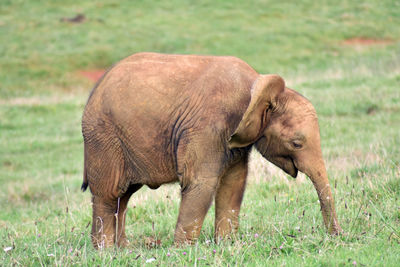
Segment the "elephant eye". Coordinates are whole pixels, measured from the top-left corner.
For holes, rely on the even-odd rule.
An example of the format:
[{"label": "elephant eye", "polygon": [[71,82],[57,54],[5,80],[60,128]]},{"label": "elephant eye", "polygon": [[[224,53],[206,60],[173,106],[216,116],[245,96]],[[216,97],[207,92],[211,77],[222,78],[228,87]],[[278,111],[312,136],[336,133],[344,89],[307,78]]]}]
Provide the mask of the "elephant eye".
[{"label": "elephant eye", "polygon": [[292,141],[292,144],[294,148],[298,149],[302,148],[302,144],[300,143],[298,142],[300,141]]}]

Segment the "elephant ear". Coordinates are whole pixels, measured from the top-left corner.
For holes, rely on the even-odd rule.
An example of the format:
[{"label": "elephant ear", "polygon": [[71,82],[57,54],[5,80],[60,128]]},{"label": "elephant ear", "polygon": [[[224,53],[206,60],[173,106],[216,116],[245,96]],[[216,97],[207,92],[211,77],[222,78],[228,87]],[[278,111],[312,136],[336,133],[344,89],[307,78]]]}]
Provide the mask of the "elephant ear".
[{"label": "elephant ear", "polygon": [[229,148],[236,148],[245,147],[255,142],[260,137],[268,122],[269,117],[267,113],[270,108],[275,104],[277,95],[283,91],[285,87],[285,82],[279,75],[260,75],[253,84],[251,91],[251,99],[249,105],[242,118],[237,128],[229,141]]}]

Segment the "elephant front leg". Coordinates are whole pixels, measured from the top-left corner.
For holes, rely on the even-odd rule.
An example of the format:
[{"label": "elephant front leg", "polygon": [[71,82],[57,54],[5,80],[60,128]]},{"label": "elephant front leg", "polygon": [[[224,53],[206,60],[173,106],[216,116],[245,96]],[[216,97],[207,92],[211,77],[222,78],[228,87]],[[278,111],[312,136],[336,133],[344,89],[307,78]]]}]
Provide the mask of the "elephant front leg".
[{"label": "elephant front leg", "polygon": [[248,165],[247,167],[247,157],[228,170],[222,178],[219,185],[215,198],[216,211],[215,216],[215,238],[216,242],[232,233],[237,232],[239,224],[239,212],[245,189]]},{"label": "elephant front leg", "polygon": [[191,245],[199,236],[205,216],[212,202],[215,191],[217,178],[211,180],[209,179],[203,183],[190,184],[183,189],[181,194],[182,196],[179,212],[178,221],[176,226],[174,239],[176,244],[178,245],[186,243]]}]

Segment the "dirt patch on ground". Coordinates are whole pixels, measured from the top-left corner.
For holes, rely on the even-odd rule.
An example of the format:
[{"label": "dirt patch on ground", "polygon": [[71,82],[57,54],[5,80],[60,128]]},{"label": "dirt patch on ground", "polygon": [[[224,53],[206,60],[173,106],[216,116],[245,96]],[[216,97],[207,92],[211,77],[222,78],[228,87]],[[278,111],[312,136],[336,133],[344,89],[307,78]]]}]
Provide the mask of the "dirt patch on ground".
[{"label": "dirt patch on ground", "polygon": [[94,82],[96,82],[102,77],[105,72],[105,70],[103,69],[99,69],[95,70],[82,70],[78,71],[78,73],[79,75],[84,77]]},{"label": "dirt patch on ground", "polygon": [[362,46],[381,45],[387,45],[393,43],[393,40],[387,39],[376,39],[361,37],[356,37],[348,39],[347,39],[343,41],[344,46],[345,45],[358,46]]},{"label": "dirt patch on ground", "polygon": [[86,16],[83,14],[77,14],[76,16],[68,18],[66,17],[61,18],[60,21],[62,22],[77,23],[81,23],[85,21],[86,20]]}]

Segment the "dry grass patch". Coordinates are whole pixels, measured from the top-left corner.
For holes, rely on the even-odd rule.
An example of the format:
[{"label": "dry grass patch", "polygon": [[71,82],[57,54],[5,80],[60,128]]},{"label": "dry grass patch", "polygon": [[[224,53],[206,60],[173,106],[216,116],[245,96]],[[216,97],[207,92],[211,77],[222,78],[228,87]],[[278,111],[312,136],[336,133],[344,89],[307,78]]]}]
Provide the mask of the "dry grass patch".
[{"label": "dry grass patch", "polygon": [[73,101],[77,99],[83,104],[87,97],[85,93],[81,92],[84,90],[79,90],[78,89],[79,93],[74,93],[72,92],[64,94],[60,93],[49,96],[41,96],[23,97],[19,97],[7,99],[0,99],[0,105],[15,106],[36,106],[51,105],[55,105]]}]

